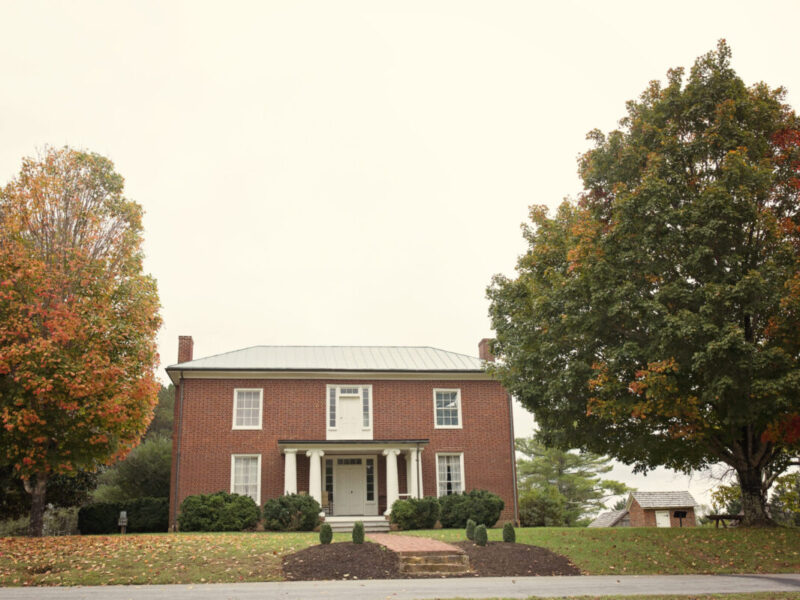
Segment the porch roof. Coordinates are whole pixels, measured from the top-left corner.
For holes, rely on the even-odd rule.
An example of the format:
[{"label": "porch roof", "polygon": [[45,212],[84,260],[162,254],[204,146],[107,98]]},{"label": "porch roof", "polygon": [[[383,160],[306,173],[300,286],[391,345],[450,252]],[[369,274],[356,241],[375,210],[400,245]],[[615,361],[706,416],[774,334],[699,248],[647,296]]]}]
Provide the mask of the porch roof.
[{"label": "porch roof", "polygon": [[404,449],[427,445],[430,441],[427,439],[394,439],[372,440],[365,439],[357,440],[315,440],[278,440],[278,447],[282,450],[295,448],[304,450],[313,449],[350,451],[362,449],[389,448],[397,448]]}]

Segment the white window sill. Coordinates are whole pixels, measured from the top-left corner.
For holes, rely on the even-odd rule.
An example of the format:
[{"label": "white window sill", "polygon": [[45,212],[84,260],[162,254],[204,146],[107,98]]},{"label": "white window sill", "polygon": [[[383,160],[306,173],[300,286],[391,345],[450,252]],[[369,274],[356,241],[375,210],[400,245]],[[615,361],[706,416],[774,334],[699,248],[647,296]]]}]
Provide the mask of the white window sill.
[{"label": "white window sill", "polygon": [[233,425],[232,430],[262,430],[262,426],[234,426]]}]

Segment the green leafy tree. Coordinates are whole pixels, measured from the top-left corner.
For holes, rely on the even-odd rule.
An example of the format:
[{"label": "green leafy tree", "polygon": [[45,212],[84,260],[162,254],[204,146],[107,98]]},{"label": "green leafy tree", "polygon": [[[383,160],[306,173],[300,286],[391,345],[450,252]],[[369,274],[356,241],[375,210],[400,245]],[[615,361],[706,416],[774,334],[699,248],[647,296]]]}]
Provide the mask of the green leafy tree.
[{"label": "green leafy tree", "polygon": [[172,438],[174,415],[175,391],[174,385],[170,383],[168,386],[161,386],[158,394],[158,402],[155,408],[153,418],[149,425],[145,435],[145,440],[155,437]]},{"label": "green leafy tree", "polygon": [[145,440],[138,446],[123,460],[117,463],[102,473],[99,478],[99,484],[93,495],[95,501],[104,502],[122,502],[137,498],[152,497],[169,497],[172,447],[172,441],[165,437],[156,436]]},{"label": "green leafy tree", "polygon": [[530,489],[520,493],[519,504],[520,521],[524,527],[559,527],[567,525],[569,517],[565,498],[554,485]]},{"label": "green leafy tree", "polygon": [[612,496],[624,494],[633,490],[625,484],[614,480],[604,479],[599,476],[612,470],[609,459],[589,452],[566,451],[546,446],[536,436],[516,439],[516,450],[525,457],[517,460],[518,487],[522,493],[535,489],[554,488],[563,497],[563,525],[576,525],[581,519],[596,513],[604,507],[604,501]]},{"label": "green leafy tree", "polygon": [[530,250],[518,260],[516,279],[496,276],[488,291],[496,339],[492,350],[499,359],[493,373],[535,416],[547,444],[608,454],[642,472],[658,466],[687,471],[722,462],[737,471],[746,524],[767,524],[766,491],[798,456],[797,417],[800,407],[800,120],[784,101],[784,91],[759,84],[747,87],[730,66],[730,49],[722,40],[716,50],[698,59],[685,82],[683,69],[670,70],[665,85],[653,81],[638,100],[629,102],[619,130],[606,135],[594,130],[588,136],[596,145],[579,160],[585,190],[577,202],[564,202],[550,219],[544,207],[531,208],[532,225],[524,231]]},{"label": "green leafy tree", "polygon": [[800,527],[800,473],[794,472],[778,477],[772,490],[769,505],[769,509],[772,516],[776,521],[782,524]]},{"label": "green leafy tree", "polygon": [[31,497],[31,535],[41,535],[48,482],[54,476],[95,470],[124,456],[139,442],[152,416],[158,388],[154,373],[158,358],[155,337],[161,322],[155,281],[142,272],[142,207],[123,196],[123,180],[107,158],[67,148],[48,150],[38,159],[24,159],[20,173],[0,191],[0,428],[0,463],[9,464]]}]

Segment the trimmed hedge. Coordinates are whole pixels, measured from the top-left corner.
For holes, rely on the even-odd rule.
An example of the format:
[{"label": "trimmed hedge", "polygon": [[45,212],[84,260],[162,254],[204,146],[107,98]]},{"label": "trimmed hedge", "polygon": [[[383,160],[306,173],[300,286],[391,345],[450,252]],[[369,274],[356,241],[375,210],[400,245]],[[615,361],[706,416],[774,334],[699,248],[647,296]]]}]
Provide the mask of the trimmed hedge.
[{"label": "trimmed hedge", "polygon": [[391,508],[391,523],[397,524],[402,530],[423,529],[430,529],[434,527],[441,513],[439,502],[436,497],[424,497],[418,498],[400,499],[394,502]]},{"label": "trimmed hedge", "polygon": [[330,544],[332,540],[333,536],[331,525],[328,523],[323,523],[321,527],[319,536],[321,544]]},{"label": "trimmed hedge", "polygon": [[79,509],[78,516],[78,530],[85,535],[118,533],[120,529],[118,523],[120,511],[126,511],[128,520],[127,531],[131,533],[160,532],[166,532],[168,528],[169,512],[169,498],[138,498],[124,502],[93,503]]},{"label": "trimmed hedge", "polygon": [[352,539],[354,544],[364,544],[365,532],[364,525],[362,521],[355,521],[352,532]]},{"label": "trimmed hedge", "polygon": [[514,527],[512,523],[508,522],[503,526],[503,541],[507,543],[516,543],[516,536]]},{"label": "trimmed hedge", "polygon": [[441,506],[440,520],[443,528],[465,528],[468,519],[472,519],[478,525],[482,524],[490,528],[498,521],[505,502],[498,496],[485,490],[472,490],[468,493],[443,496],[438,500]]},{"label": "trimmed hedge", "polygon": [[319,523],[319,515],[321,508],[319,504],[311,495],[290,494],[268,500],[263,507],[264,526],[266,530],[281,531],[312,531]]},{"label": "trimmed hedge", "polygon": [[221,491],[213,494],[201,494],[188,496],[181,504],[178,522],[181,531],[241,531],[254,528],[260,519],[260,509],[250,497]]},{"label": "trimmed hedge", "polygon": [[488,536],[486,526],[480,523],[475,529],[474,542],[479,546],[486,546],[488,542]]}]

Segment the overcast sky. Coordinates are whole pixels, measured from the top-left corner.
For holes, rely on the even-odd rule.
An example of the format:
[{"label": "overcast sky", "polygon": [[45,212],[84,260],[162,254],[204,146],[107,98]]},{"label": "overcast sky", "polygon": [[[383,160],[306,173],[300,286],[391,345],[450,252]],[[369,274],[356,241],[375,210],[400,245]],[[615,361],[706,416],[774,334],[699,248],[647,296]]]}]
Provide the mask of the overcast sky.
[{"label": "overcast sky", "polygon": [[[491,336],[485,289],[494,273],[510,274],[524,246],[519,227],[532,203],[553,206],[580,191],[575,158],[590,147],[584,135],[593,128],[609,131],[624,114],[624,104],[672,67],[687,66],[725,37],[733,49],[733,65],[745,81],[787,87],[789,104],[800,107],[799,2],[503,2],[374,2],[109,2],[0,1],[0,184],[18,172],[21,159],[46,145],[81,147],[109,156],[126,180],[127,195],[145,207],[146,269],[157,278],[164,321],[159,340],[163,366],[176,362],[178,334],[194,336],[196,357],[258,344],[427,345],[476,356],[478,339]],[[618,467],[613,475],[645,490],[689,488],[703,502],[710,483],[696,476],[690,481],[661,470],[645,478]],[[517,434],[532,431],[532,417],[520,409],[516,414]]]}]

